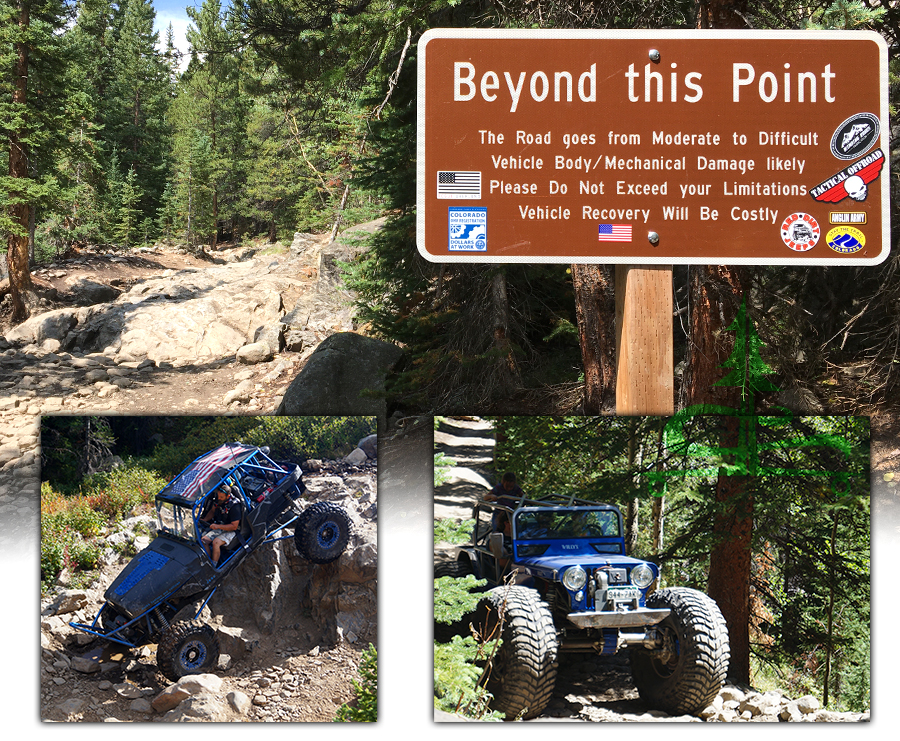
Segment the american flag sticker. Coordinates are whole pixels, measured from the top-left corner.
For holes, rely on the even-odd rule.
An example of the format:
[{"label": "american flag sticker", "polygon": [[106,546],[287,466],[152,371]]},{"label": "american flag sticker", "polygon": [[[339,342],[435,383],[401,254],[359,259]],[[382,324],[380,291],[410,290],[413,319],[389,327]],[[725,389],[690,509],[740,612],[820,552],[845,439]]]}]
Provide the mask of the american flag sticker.
[{"label": "american flag sticker", "polygon": [[632,226],[629,224],[599,224],[599,241],[620,242],[632,242]]},{"label": "american flag sticker", "polygon": [[481,199],[481,171],[437,171],[437,199]]}]

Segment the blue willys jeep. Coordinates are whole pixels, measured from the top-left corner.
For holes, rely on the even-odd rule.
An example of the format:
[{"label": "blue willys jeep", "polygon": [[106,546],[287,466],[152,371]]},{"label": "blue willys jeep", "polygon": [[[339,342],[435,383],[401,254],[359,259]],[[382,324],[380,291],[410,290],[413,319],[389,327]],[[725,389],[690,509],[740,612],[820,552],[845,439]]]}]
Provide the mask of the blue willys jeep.
[{"label": "blue willys jeep", "polygon": [[653,707],[674,714],[697,713],[707,706],[723,686],[730,657],[726,624],[714,600],[690,588],[669,588],[653,592],[660,571],[654,563],[626,556],[621,513],[617,507],[558,495],[532,500],[524,498],[475,505],[472,542],[459,550],[457,561],[436,563],[434,577],[474,575],[491,586],[477,613],[449,629],[459,632],[471,625],[485,636],[503,638],[485,684],[493,696],[492,707],[504,713],[507,719],[536,717],[546,708],[556,683],[559,652],[593,652],[608,656],[628,646],[634,682],[642,699]]},{"label": "blue willys jeep", "polygon": [[[335,504],[321,501],[302,510],[301,497],[305,487],[301,478],[301,469],[293,463],[277,462],[268,457],[269,449],[228,443],[196,459],[154,497],[158,523],[156,538],[132,559],[104,593],[105,602],[90,624],[70,623],[74,627],[98,637],[132,648],[157,642],[157,665],[164,675],[174,681],[185,675],[206,672],[216,668],[220,648],[214,629],[195,620],[221,583],[258,547],[292,537],[300,554],[313,563],[324,564],[336,560],[346,548],[353,527],[347,511]],[[239,512],[239,526],[231,542],[223,547],[215,564],[200,539],[209,527],[203,518],[222,483],[231,489],[231,512]]]}]

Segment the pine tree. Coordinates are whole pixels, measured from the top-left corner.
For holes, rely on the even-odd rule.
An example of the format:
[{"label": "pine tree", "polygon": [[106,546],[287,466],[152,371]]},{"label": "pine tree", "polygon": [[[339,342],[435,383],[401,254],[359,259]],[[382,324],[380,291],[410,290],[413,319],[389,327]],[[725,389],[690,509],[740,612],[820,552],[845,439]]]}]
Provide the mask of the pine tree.
[{"label": "pine tree", "polygon": [[65,0],[0,0],[0,136],[7,173],[0,177],[0,232],[6,236],[9,279],[13,322],[23,321],[29,315],[27,306],[32,288],[29,245],[35,222],[37,208],[53,196],[57,185],[47,165],[60,131],[65,131],[62,81],[64,66],[60,34],[66,22],[69,8]]},{"label": "pine tree", "polygon": [[247,101],[242,91],[237,38],[233,30],[227,26],[219,0],[205,0],[200,9],[186,8],[192,23],[187,32],[191,58],[187,68],[181,79],[182,93],[193,97],[192,119],[179,118],[179,124],[194,127],[208,139],[208,180],[205,184],[211,194],[209,232],[203,235],[214,248],[223,217],[233,217],[238,204],[239,192],[243,180]]},{"label": "pine tree", "polygon": [[170,96],[170,69],[157,47],[160,37],[153,29],[155,11],[150,0],[123,0],[114,19],[110,53],[110,77],[103,115],[107,151],[118,150],[122,178],[132,169],[143,192],[140,207],[142,214],[155,215],[168,173],[168,154],[170,147],[170,131],[167,118]]}]

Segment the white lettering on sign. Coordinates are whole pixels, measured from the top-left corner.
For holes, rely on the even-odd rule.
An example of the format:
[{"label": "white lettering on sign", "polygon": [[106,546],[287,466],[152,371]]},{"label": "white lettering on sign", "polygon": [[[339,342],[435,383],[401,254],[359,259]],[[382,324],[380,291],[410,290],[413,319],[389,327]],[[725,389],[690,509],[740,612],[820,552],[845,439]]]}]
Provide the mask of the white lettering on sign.
[{"label": "white lettering on sign", "polygon": [[[651,102],[654,90],[656,102],[663,102],[665,83],[663,74],[652,69],[651,63],[647,63],[644,68],[644,102]],[[685,94],[682,99],[686,102],[693,103],[697,102],[703,97],[703,90],[698,83],[702,77],[702,73],[690,72],[683,78],[684,86],[693,92],[689,95]],[[635,81],[640,78],[641,73],[635,71],[635,65],[631,63],[625,76],[628,80],[628,99],[632,102],[637,102],[642,99],[635,91]],[[678,73],[674,70],[670,75],[669,89],[670,89],[670,102],[678,102]],[[675,70],[678,63],[672,63],[671,68]]]},{"label": "white lettering on sign", "polygon": [[[494,103],[505,92],[509,100],[511,113],[516,112],[523,94],[527,93],[533,101],[573,102],[576,90],[580,102],[597,102],[597,63],[592,64],[575,78],[577,74],[566,70],[549,73],[543,70],[510,72],[503,70],[502,77],[497,71],[487,70],[478,77],[475,65],[470,62],[454,62],[453,97],[454,102],[467,102],[479,95],[483,101]],[[753,64],[735,61],[732,66],[732,102],[740,103],[742,89],[755,85],[758,98],[767,104],[776,101],[806,103],[817,103],[820,99],[820,77],[821,81],[821,99],[828,103],[836,102],[832,83],[836,77],[830,64],[826,64],[822,72],[793,71],[790,62],[784,63],[782,71],[765,70],[758,74]],[[703,74],[694,70],[681,77],[676,63],[672,62],[667,76],[648,62],[640,72],[632,62],[624,74],[627,81],[627,99],[631,102],[699,102],[703,97],[704,91],[700,84]]]},{"label": "white lettering on sign", "polygon": [[[454,102],[464,102],[473,100],[479,92],[482,99],[488,102],[495,102],[499,96],[495,91],[502,90],[498,73],[491,70],[484,72],[476,86],[476,68],[471,62],[454,62]],[[573,102],[573,73],[566,71],[554,71],[552,85],[549,74],[539,70],[532,73],[529,82],[528,91],[534,102],[543,102],[553,93],[553,102]],[[503,75],[510,101],[510,113],[516,112],[523,91],[527,74],[522,70],[514,80],[514,74],[504,70]],[[577,88],[578,97],[583,102],[596,102],[596,63],[578,77]]]},{"label": "white lettering on sign", "polygon": [[[792,102],[792,75],[790,63],[785,63],[781,86],[775,72],[767,71],[760,75],[757,87],[759,98],[764,102],[769,103],[782,96],[784,102]],[[734,63],[732,75],[733,102],[740,102],[740,89],[752,84],[756,78],[756,71],[753,65],[748,63]],[[797,102],[804,103],[809,96],[809,102],[817,103],[817,75],[812,72],[796,72]],[[836,101],[832,93],[831,82],[836,76],[831,70],[831,65],[827,64],[821,74],[824,84],[824,100],[830,104]]]}]

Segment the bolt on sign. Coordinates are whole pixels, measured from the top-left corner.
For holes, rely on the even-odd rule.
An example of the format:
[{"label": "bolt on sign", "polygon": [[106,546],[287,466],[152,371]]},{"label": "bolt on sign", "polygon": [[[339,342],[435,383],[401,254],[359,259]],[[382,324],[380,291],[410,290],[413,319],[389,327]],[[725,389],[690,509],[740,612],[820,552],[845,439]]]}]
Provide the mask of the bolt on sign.
[{"label": "bolt on sign", "polygon": [[417,239],[420,252],[431,261],[686,264],[764,264],[871,265],[883,261],[889,252],[887,49],[882,37],[870,32],[587,31],[432,29],[418,42],[418,92]]}]

